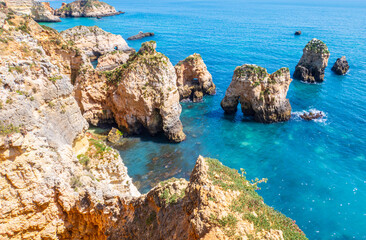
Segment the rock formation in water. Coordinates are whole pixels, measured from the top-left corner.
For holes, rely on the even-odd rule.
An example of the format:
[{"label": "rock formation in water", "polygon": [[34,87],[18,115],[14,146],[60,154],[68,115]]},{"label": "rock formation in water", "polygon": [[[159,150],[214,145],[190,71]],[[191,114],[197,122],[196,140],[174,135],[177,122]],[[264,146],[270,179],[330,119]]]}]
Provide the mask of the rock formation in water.
[{"label": "rock formation in water", "polygon": [[237,106],[240,102],[242,111],[245,116],[253,116],[256,121],[264,123],[269,123],[285,121],[289,120],[291,116],[291,106],[289,101],[286,97],[289,86],[291,82],[290,73],[288,68],[282,68],[270,75],[264,68],[254,65],[245,64],[236,68],[231,82],[221,103],[221,106],[225,112],[229,114],[237,112]]},{"label": "rock formation in water", "polygon": [[98,0],[76,0],[76,1],[66,4],[63,3],[61,7],[55,11],[55,15],[62,17],[98,17],[111,16],[121,14],[121,12],[117,12],[115,8],[112,6],[104,2],[102,2]]},{"label": "rock formation in water", "polygon": [[337,60],[333,66],[331,70],[337,74],[340,75],[344,75],[348,72],[349,68],[349,66],[348,61],[347,61],[345,56],[341,56],[343,57],[337,59]]},{"label": "rock formation in water", "polygon": [[127,39],[128,40],[136,40],[151,36],[152,36],[156,35],[152,32],[148,32],[144,33],[140,31],[137,35],[132,36]]},{"label": "rock formation in water", "polygon": [[327,67],[330,54],[327,46],[323,42],[319,40],[314,38],[307,44],[303,50],[303,55],[296,67],[293,77],[300,80],[307,82],[313,83],[318,82],[324,82],[324,69]]},{"label": "rock formation in water", "polygon": [[127,44],[125,40],[119,35],[117,35],[107,32],[96,26],[91,27],[81,26],[77,26],[61,32],[61,36],[65,39],[74,43],[76,47],[82,50],[88,57],[96,58],[109,52],[113,52],[115,50],[126,51],[130,51],[132,50]]},{"label": "rock formation in water", "polygon": [[175,69],[177,76],[177,85],[180,97],[180,100],[189,99],[195,102],[201,101],[205,94],[211,95],[215,94],[216,87],[212,80],[212,76],[208,71],[206,66],[201,56],[195,53],[184,60],[179,62],[175,67]]},{"label": "rock formation in water", "polygon": [[53,14],[54,10],[51,8],[49,3],[36,1],[34,0],[4,0],[8,8],[14,11],[16,14],[21,15],[25,14],[26,15],[30,15],[35,21],[40,22],[59,22],[61,21],[59,17]]},{"label": "rock formation in water", "polygon": [[115,120],[119,126],[131,133],[139,133],[144,127],[152,134],[156,134],[162,130],[171,141],[178,142],[183,141],[185,137],[182,124],[180,120],[181,106],[179,103],[179,95],[176,84],[176,75],[173,67],[169,59],[164,55],[156,51],[156,43],[152,41],[143,43],[137,54],[132,57],[126,65],[123,65],[111,72],[107,73],[107,81],[117,84],[116,90],[111,96],[111,100],[110,104],[115,117]]},{"label": "rock formation in water", "polygon": [[101,72],[94,70],[90,65],[82,67],[80,76],[76,80],[76,87],[75,94],[85,118],[92,124],[97,125],[104,122],[115,121],[121,129],[130,134],[139,133],[146,128],[153,135],[163,131],[170,141],[178,142],[183,141],[185,137],[180,119],[181,107],[179,103],[179,95],[176,84],[176,76],[174,68],[168,58],[155,50],[156,44],[153,42],[145,42],[142,46],[138,53],[131,56],[127,62],[111,71]]},{"label": "rock formation in water", "polygon": [[110,52],[98,58],[98,64],[95,70],[102,71],[112,70],[119,66],[124,64],[127,63],[128,59],[135,53],[135,50],[131,49],[132,50],[124,51],[120,51],[116,50],[112,52]]}]

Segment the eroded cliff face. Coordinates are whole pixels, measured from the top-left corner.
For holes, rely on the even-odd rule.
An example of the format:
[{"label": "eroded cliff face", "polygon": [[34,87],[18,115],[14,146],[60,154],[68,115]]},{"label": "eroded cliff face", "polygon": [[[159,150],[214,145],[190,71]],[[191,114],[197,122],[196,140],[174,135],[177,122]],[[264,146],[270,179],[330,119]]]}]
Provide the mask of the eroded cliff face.
[{"label": "eroded cliff face", "polygon": [[221,103],[221,106],[226,113],[235,113],[237,110],[237,106],[240,102],[242,111],[245,116],[253,116],[256,121],[266,123],[286,121],[290,119],[291,115],[291,106],[288,99],[286,97],[289,86],[292,80],[290,77],[290,73],[288,68],[282,68],[270,75],[264,68],[254,65],[245,64],[236,68],[231,82]]},{"label": "eroded cliff face", "polygon": [[9,9],[13,10],[16,14],[21,15],[25,14],[26,15],[30,15],[35,21],[40,22],[59,22],[61,21],[59,17],[53,14],[54,10],[50,7],[49,3],[41,2],[33,0],[3,0],[6,4]]},{"label": "eroded cliff face", "polygon": [[206,66],[201,56],[195,53],[196,54],[191,55],[184,60],[179,62],[175,67],[175,69],[177,76],[177,85],[180,96],[180,100],[190,99],[194,102],[202,101],[203,96],[207,94],[212,96],[216,91],[216,87],[212,80],[212,76],[208,71]]},{"label": "eroded cliff face", "polygon": [[98,0],[77,0],[75,1],[67,4],[63,4],[61,8],[56,10],[55,13],[57,16],[64,17],[99,17],[117,15],[121,12],[117,12],[115,8],[108,4],[104,2],[102,2]]},{"label": "eroded cliff face", "polygon": [[89,27],[85,26],[76,26],[76,27],[68,29],[60,33],[65,40],[73,42],[77,48],[78,48],[89,57],[93,58],[97,58],[107,53],[112,52],[116,50],[125,51],[129,51],[134,50],[129,47],[124,39],[119,35],[117,35],[107,32],[96,26]]},{"label": "eroded cliff face", "polygon": [[324,71],[328,64],[330,54],[327,46],[323,42],[319,40],[314,38],[307,44],[303,50],[303,55],[300,60],[296,67],[294,74],[294,78],[307,82],[311,83],[322,82],[324,81]]},{"label": "eroded cliff face", "polygon": [[135,50],[131,49],[132,50],[124,51],[120,51],[116,50],[112,52],[110,52],[98,58],[98,64],[96,68],[96,70],[101,71],[107,71],[112,70],[116,68],[121,65],[126,64],[129,59],[135,52]]},{"label": "eroded cliff face", "polygon": [[[80,232],[78,236],[86,235],[93,239],[103,239],[105,232],[96,230],[113,221],[113,216],[108,211],[108,206],[114,202],[118,196],[139,196],[138,192],[133,185],[117,152],[109,148],[97,139],[84,134],[88,126],[73,96],[73,88],[70,77],[80,61],[75,49],[67,44],[55,30],[40,26],[31,19],[13,16],[11,24],[3,19],[8,14],[5,10],[0,16],[0,29],[1,33],[0,50],[0,206],[0,237],[6,239],[69,239],[70,232]],[[86,219],[94,214],[84,210],[86,195],[90,204],[103,204],[104,219]],[[75,220],[72,214],[79,214],[78,223],[88,229],[75,229]]]}]

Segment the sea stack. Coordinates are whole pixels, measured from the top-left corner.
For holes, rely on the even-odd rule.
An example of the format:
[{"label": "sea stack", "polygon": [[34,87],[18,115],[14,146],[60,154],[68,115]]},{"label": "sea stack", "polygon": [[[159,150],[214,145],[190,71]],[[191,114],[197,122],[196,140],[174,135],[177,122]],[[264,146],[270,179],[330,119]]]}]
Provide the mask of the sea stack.
[{"label": "sea stack", "polygon": [[112,6],[104,2],[102,2],[98,0],[76,0],[76,1],[66,4],[63,3],[61,7],[55,11],[55,15],[62,17],[100,17],[118,15],[122,13],[116,11],[116,9]]},{"label": "sea stack", "polygon": [[110,71],[101,72],[96,70],[89,64],[85,64],[75,82],[75,95],[84,116],[88,121],[94,125],[98,125],[104,122],[115,121],[121,130],[129,134],[139,134],[145,129],[152,135],[162,132],[173,142],[180,142],[184,140],[185,136],[180,118],[182,108],[179,102],[179,95],[176,83],[176,74],[173,66],[168,58],[164,55],[156,51],[156,43],[153,41],[143,43],[137,54],[132,54],[126,63]]},{"label": "sea stack", "polygon": [[338,75],[344,75],[348,72],[349,68],[349,66],[348,61],[347,61],[345,56],[340,57],[342,58],[338,58],[331,70],[337,74]]},{"label": "sea stack", "polygon": [[211,95],[215,94],[216,87],[212,80],[212,76],[208,71],[206,66],[200,54],[196,54],[191,55],[184,60],[179,62],[175,67],[175,69],[177,76],[177,85],[180,97],[180,100],[190,99],[194,102],[202,101],[203,95]]},{"label": "sea stack", "polygon": [[116,90],[111,97],[111,103],[116,122],[122,129],[126,129],[128,133],[141,133],[142,127],[146,128],[152,135],[162,131],[164,132],[168,139],[174,142],[180,142],[184,140],[185,136],[180,118],[182,109],[179,100],[179,95],[176,84],[176,75],[173,66],[168,58],[164,55],[156,51],[156,43],[153,41],[143,43],[137,54],[130,59],[128,64],[120,66],[114,70],[116,78],[110,76],[108,81],[117,82],[118,86]]},{"label": "sea stack", "polygon": [[311,83],[322,82],[324,81],[324,70],[327,66],[330,53],[325,43],[319,40],[314,38],[307,44],[303,50],[303,55],[296,67],[293,77],[300,80]]},{"label": "sea stack", "polygon": [[240,102],[244,116],[253,116],[255,121],[266,123],[280,122],[289,120],[291,116],[291,106],[289,101],[286,97],[289,86],[292,80],[290,76],[290,72],[288,68],[282,68],[270,75],[265,68],[254,65],[245,64],[236,68],[231,82],[221,103],[221,106],[225,112],[231,114],[237,112],[237,106]]}]

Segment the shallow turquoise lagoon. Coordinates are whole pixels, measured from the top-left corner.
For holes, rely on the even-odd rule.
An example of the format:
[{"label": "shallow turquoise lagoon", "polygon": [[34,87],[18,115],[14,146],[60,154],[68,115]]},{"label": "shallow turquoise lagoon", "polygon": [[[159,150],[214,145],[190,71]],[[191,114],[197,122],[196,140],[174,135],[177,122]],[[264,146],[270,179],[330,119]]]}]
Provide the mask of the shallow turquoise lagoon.
[{"label": "shallow turquoise lagoon", "polygon": [[[78,25],[97,25],[107,31],[122,35],[125,39],[141,31],[153,31],[157,36],[137,41],[128,41],[129,45],[138,49],[142,41],[155,40],[159,50],[168,56],[174,64],[195,52],[202,55],[217,86],[217,95],[205,98],[203,103],[182,103],[183,108],[182,119],[187,140],[179,144],[169,144],[162,135],[154,138],[149,136],[131,137],[120,152],[131,175],[142,192],[146,192],[159,181],[173,176],[188,178],[198,154],[220,159],[224,164],[237,169],[245,167],[249,179],[265,177],[269,179],[259,192],[267,203],[295,220],[310,239],[366,239],[366,26],[366,3],[362,1],[274,1],[239,1],[235,0],[223,1],[212,0],[190,1],[163,0],[149,1],[138,0],[114,1],[106,1],[127,14],[99,19],[63,19],[62,23],[48,24],[60,31]],[[323,84],[312,85],[293,80],[288,94],[293,110],[293,117],[289,122],[268,125],[256,123],[242,117],[240,111],[234,116],[225,116],[219,105],[230,82],[235,67],[247,63],[260,65],[273,72],[282,67],[289,67],[292,73],[301,56],[303,47],[314,37],[323,40],[329,47],[331,55]],[[329,70],[336,59],[346,54],[351,69],[347,76],[336,76]],[[299,113],[310,108],[326,112],[324,121],[306,122],[299,119]],[[293,35],[297,29],[304,33],[299,38]],[[59,6],[62,1],[53,1],[52,6]]]}]

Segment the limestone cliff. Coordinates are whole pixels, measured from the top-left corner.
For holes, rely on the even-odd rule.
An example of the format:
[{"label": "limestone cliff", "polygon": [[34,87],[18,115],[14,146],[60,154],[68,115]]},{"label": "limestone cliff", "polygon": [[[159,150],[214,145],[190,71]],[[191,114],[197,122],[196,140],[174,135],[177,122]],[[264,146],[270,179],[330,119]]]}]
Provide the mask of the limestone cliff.
[{"label": "limestone cliff", "polygon": [[175,67],[175,69],[177,76],[177,85],[180,96],[180,100],[189,99],[194,102],[201,101],[205,94],[211,95],[215,94],[216,87],[212,80],[212,76],[208,71],[206,66],[201,56],[195,53],[184,60],[179,62]]},{"label": "limestone cliff", "polygon": [[21,15],[25,14],[26,15],[30,15],[35,21],[40,22],[59,22],[61,21],[59,17],[58,17],[53,14],[53,10],[50,6],[49,3],[41,2],[33,0],[4,0],[8,8],[12,10],[17,14]]},{"label": "limestone cliff", "polygon": [[95,70],[102,71],[112,70],[121,65],[126,64],[129,59],[131,55],[135,53],[135,50],[124,51],[120,51],[116,50],[112,52],[110,52],[98,58],[98,64]]},{"label": "limestone cliff", "polygon": [[99,17],[117,15],[121,13],[122,12],[117,12],[115,8],[112,6],[104,2],[102,2],[98,0],[77,0],[75,1],[67,4],[63,4],[61,8],[57,9],[55,12],[56,15],[62,17]]},{"label": "limestone cliff", "polygon": [[130,51],[132,50],[127,44],[125,40],[119,35],[117,35],[107,32],[96,26],[91,27],[81,26],[77,26],[61,32],[61,36],[66,40],[74,43],[76,47],[83,51],[88,57],[97,58],[109,52],[112,52],[116,50],[125,51]]},{"label": "limestone cliff", "polygon": [[[218,160],[207,158],[200,156],[191,175],[189,182],[183,179],[172,179],[162,182],[148,193],[142,196],[123,201],[113,210],[117,219],[116,223],[108,228],[103,228],[99,231],[105,231],[106,235],[104,239],[129,239],[140,240],[149,239],[153,240],[164,239],[185,239],[189,240],[204,239],[263,239],[280,240],[307,239],[305,235],[293,221],[264,203],[262,198],[257,194],[258,184],[266,180],[264,179],[252,182],[246,180],[245,175],[222,165]],[[102,215],[97,206],[90,204],[85,204],[85,211],[90,212],[94,209],[97,215]],[[73,221],[79,224],[74,227],[78,229],[88,229],[84,221]],[[79,238],[79,232],[69,235],[69,239]],[[88,236],[86,232],[84,237]]]},{"label": "limestone cliff", "polygon": [[[104,216],[103,223],[113,225],[113,216],[108,211],[110,205],[115,203],[118,196],[139,196],[138,192],[133,185],[117,152],[85,133],[88,126],[73,96],[73,88],[70,78],[80,59],[75,49],[64,41],[55,30],[40,26],[28,17],[13,16],[10,23],[2,18],[9,12],[4,11],[0,16],[0,150],[0,239],[67,239],[68,234],[84,230],[75,228],[75,223],[70,213],[79,214],[80,218],[86,218],[94,214],[83,212],[86,196],[88,196],[88,201],[94,205],[102,204]],[[93,239],[103,239],[105,233],[97,231],[97,220],[88,222],[86,232]]]},{"label": "limestone cliff", "polygon": [[142,46],[138,53],[131,56],[127,62],[111,71],[99,72],[87,66],[81,70],[82,74],[77,78],[76,85],[76,97],[86,119],[93,124],[97,124],[114,120],[122,130],[131,134],[140,133],[143,129],[147,129],[152,135],[162,132],[172,141],[177,142],[183,141],[185,137],[182,124],[180,120],[181,107],[179,103],[179,95],[176,84],[176,76],[174,68],[168,58],[155,50],[156,44],[153,42],[142,43]]},{"label": "limestone cliff", "polygon": [[324,82],[324,69],[327,67],[330,54],[327,46],[323,42],[319,40],[314,38],[307,44],[303,50],[303,55],[300,60],[296,67],[294,74],[294,78],[307,82],[311,83],[320,82]]},{"label": "limestone cliff", "polygon": [[288,68],[282,68],[270,75],[264,68],[254,65],[245,64],[236,68],[231,82],[221,103],[221,106],[226,113],[235,113],[237,110],[237,106],[240,102],[242,111],[245,116],[254,116],[255,121],[266,123],[285,121],[289,120],[291,116],[291,106],[286,96],[291,82],[290,73]]}]

